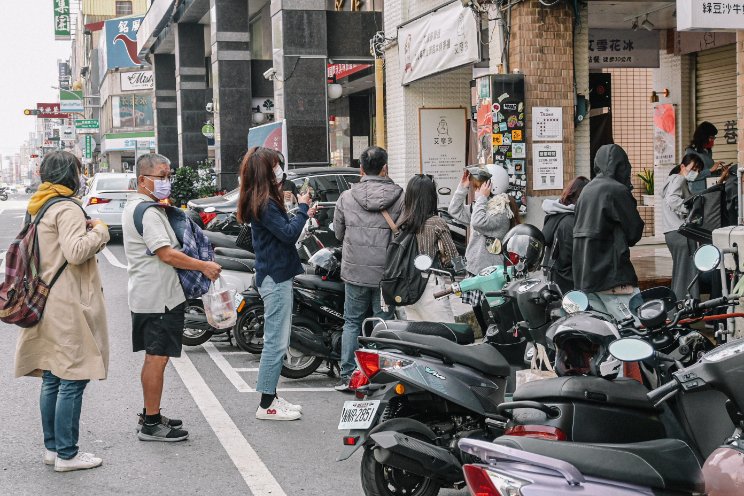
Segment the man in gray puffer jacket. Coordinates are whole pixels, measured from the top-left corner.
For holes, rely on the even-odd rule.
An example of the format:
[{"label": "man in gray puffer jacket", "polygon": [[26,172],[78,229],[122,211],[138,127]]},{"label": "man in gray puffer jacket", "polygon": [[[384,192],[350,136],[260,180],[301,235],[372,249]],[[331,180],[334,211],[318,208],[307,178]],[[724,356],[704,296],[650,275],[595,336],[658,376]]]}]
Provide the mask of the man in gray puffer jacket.
[{"label": "man in gray puffer jacket", "polygon": [[374,316],[385,319],[392,319],[394,315],[393,307],[384,312],[381,307],[381,294],[379,286],[385,266],[387,249],[392,239],[392,231],[382,212],[387,211],[393,222],[397,222],[402,212],[404,200],[403,190],[387,176],[387,152],[383,149],[375,146],[365,149],[360,156],[362,180],[341,194],[336,204],[334,219],[334,231],[338,240],[343,241],[341,277],[345,284],[344,325],[341,348],[341,383],[335,388],[340,391],[348,391],[348,382],[355,368],[354,352],[357,348],[362,323],[371,308]]}]

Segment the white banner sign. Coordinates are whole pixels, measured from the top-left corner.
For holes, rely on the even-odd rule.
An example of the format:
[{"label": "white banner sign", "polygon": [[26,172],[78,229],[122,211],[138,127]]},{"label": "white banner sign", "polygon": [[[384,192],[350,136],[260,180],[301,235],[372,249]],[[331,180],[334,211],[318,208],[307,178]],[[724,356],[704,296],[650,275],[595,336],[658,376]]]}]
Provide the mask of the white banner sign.
[{"label": "white banner sign", "polygon": [[563,139],[562,118],[562,107],[533,107],[532,112],[533,141],[559,141]]},{"label": "white banner sign", "polygon": [[421,163],[421,173],[432,175],[436,182],[438,189],[448,188],[452,191],[450,195],[439,194],[439,208],[448,206],[466,165],[466,110],[462,108],[420,108],[419,112]]},{"label": "white banner sign", "polygon": [[150,90],[154,89],[154,79],[152,71],[135,71],[137,72],[120,73],[120,79],[121,91],[133,91]]},{"label": "white banner sign", "polygon": [[422,78],[478,61],[480,57],[478,33],[479,25],[473,12],[469,9],[463,7],[459,0],[398,28],[398,40],[399,62],[402,78],[402,84],[405,85]]},{"label": "white banner sign", "polygon": [[533,190],[554,190],[563,189],[563,147],[562,143],[534,143],[533,148]]},{"label": "white banner sign", "polygon": [[660,39],[658,31],[634,30],[589,29],[589,69],[598,69],[612,67],[641,68],[658,68],[660,64],[659,54],[660,46]]},{"label": "white banner sign", "polygon": [[677,10],[677,31],[701,31],[710,30],[714,31],[735,30],[744,30],[744,3],[740,0],[719,1],[715,2],[700,0],[677,0],[676,4]]}]

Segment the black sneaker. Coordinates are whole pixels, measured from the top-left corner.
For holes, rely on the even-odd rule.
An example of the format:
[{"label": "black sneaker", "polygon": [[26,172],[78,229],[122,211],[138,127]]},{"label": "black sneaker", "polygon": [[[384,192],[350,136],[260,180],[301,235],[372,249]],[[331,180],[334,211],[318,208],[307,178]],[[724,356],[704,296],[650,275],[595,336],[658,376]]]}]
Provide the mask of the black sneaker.
[{"label": "black sneaker", "polygon": [[[178,419],[171,419],[166,417],[161,414],[161,419],[160,423],[166,426],[171,428],[178,429],[182,428],[183,424],[182,420]],[[145,413],[141,413],[137,415],[139,417],[136,429],[138,433],[141,429],[144,424]]]},{"label": "black sneaker", "polygon": [[340,379],[342,380],[333,388],[337,391],[342,392],[349,393],[354,392],[350,389],[349,385],[349,381],[344,379]]},{"label": "black sneaker", "polygon": [[162,423],[152,424],[148,424],[144,423],[138,435],[138,438],[143,441],[174,442],[183,441],[187,439],[189,434],[186,430],[172,428]]}]

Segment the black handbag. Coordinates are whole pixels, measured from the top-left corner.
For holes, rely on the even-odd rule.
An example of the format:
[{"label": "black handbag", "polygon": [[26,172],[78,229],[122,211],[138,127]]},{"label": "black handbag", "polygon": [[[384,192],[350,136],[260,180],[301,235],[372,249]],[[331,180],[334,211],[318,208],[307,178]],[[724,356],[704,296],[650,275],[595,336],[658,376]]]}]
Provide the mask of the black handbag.
[{"label": "black handbag", "polygon": [[686,237],[699,243],[708,244],[712,243],[712,231],[724,226],[722,212],[725,200],[724,193],[722,185],[716,185],[688,199],[685,203],[689,213],[685,221],[678,230],[679,233]]},{"label": "black handbag", "polygon": [[246,250],[255,254],[252,241],[252,232],[249,224],[241,224],[240,230],[235,242],[237,247],[241,249]]}]

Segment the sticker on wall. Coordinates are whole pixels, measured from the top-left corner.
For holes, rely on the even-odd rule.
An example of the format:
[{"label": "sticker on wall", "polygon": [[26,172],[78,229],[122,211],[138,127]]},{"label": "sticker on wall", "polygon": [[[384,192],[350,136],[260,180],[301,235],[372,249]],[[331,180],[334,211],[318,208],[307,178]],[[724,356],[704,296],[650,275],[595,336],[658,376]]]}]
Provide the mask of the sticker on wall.
[{"label": "sticker on wall", "polygon": [[503,142],[503,136],[505,135],[499,134],[493,134],[492,141],[493,146],[501,146]]},{"label": "sticker on wall", "polygon": [[522,141],[522,131],[517,129],[516,129],[512,131],[511,135],[512,141]]},{"label": "sticker on wall", "polygon": [[515,173],[519,174],[523,174],[525,171],[525,164],[524,160],[515,160],[511,163],[513,163],[515,171]]},{"label": "sticker on wall", "polygon": [[507,124],[509,129],[516,127],[518,124],[518,119],[516,115],[510,115],[507,120]]},{"label": "sticker on wall", "polygon": [[507,123],[505,122],[501,122],[500,121],[499,126],[500,131],[505,132],[507,131]]},{"label": "sticker on wall", "polygon": [[498,103],[494,103],[492,106],[492,111],[496,113],[498,113],[501,109],[501,105]]},{"label": "sticker on wall", "polygon": [[508,133],[504,133],[502,136],[502,144],[505,145],[511,145],[512,143],[512,138],[510,134]]},{"label": "sticker on wall", "polygon": [[513,143],[512,147],[512,151],[511,154],[513,158],[517,158],[521,159],[526,158],[526,144],[524,143]]},{"label": "sticker on wall", "polygon": [[497,99],[500,103],[501,102],[506,99],[509,98],[509,94],[505,92],[506,93],[502,93]]}]

